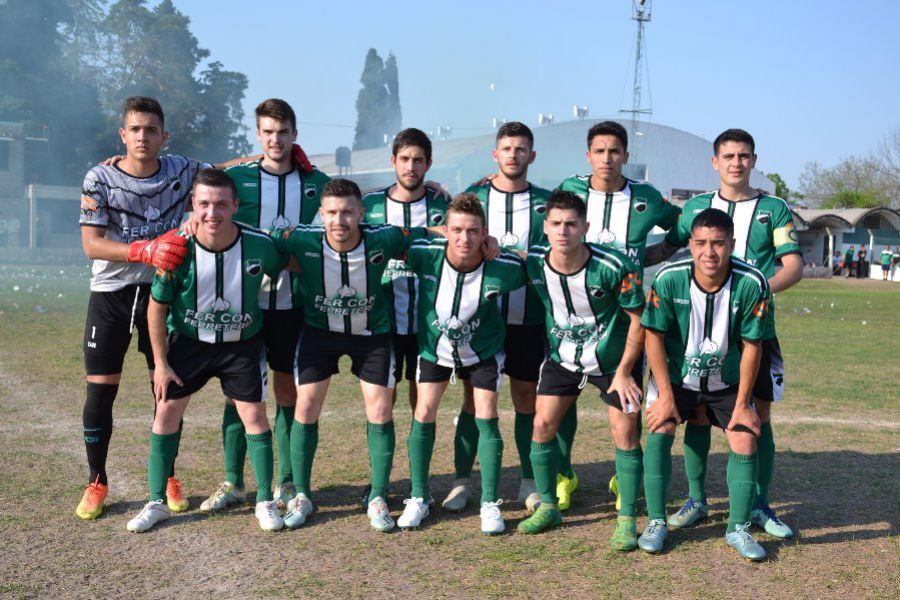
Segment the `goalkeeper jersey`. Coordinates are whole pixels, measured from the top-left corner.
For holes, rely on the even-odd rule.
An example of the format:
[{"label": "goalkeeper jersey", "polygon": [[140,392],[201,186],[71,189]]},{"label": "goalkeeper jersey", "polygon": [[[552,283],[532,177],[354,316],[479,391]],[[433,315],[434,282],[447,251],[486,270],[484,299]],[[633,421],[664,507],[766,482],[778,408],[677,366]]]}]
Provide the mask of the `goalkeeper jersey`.
[{"label": "goalkeeper jersey", "polygon": [[273,240],[259,230],[238,224],[238,235],[229,247],[220,251],[208,250],[194,237],[188,238],[188,253],[182,264],[173,272],[157,271],[151,289],[152,297],[158,302],[170,305],[167,321],[168,330],[207,343],[233,342],[250,339],[259,332],[262,326],[262,317],[257,299],[263,276],[276,274],[286,266],[288,258],[277,251]]},{"label": "goalkeeper jersey", "polygon": [[590,187],[591,175],[581,176],[575,175],[563,181],[559,189],[576,193],[582,198],[587,207],[587,220],[590,226],[585,241],[613,247],[627,256],[642,272],[648,236],[655,226],[668,231],[676,225],[680,211],[678,207],[666,201],[658,190],[650,184],[627,179],[624,188],[614,193],[601,192]]},{"label": "goalkeeper jersey", "polygon": [[[497,239],[501,248],[511,251],[527,252],[530,247],[540,243],[545,239],[543,225],[546,214],[546,203],[550,194],[548,190],[529,184],[528,188],[521,192],[505,192],[495,187],[490,181],[482,185],[468,187],[466,191],[476,194],[481,202],[486,216],[486,223],[489,235]],[[500,310],[507,325],[542,325],[544,320],[541,302],[531,287],[525,286],[500,297]]]},{"label": "goalkeeper jersey", "polygon": [[732,257],[730,273],[720,288],[714,291],[705,290],[696,282],[692,258],[679,261],[660,269],[652,283],[642,321],[644,327],[664,334],[664,341],[671,384],[695,391],[713,392],[737,385],[740,373],[740,341],[744,339],[754,341],[763,339],[770,298],[768,282],[762,273],[745,262]]},{"label": "goalkeeper jersey", "polygon": [[543,304],[551,359],[570,371],[591,376],[615,373],[624,351],[631,318],[623,310],[639,310],[644,301],[640,269],[619,250],[587,243],[590,255],[584,266],[575,273],[563,274],[553,269],[549,262],[550,247],[546,245],[535,246],[530,249],[526,263],[529,280]]},{"label": "goalkeeper jersey", "polygon": [[[775,260],[789,254],[800,253],[797,233],[789,207],[781,198],[762,194],[754,198],[735,202],[724,199],[715,191],[693,197],[685,205],[677,226],[669,231],[665,241],[676,246],[685,246],[688,242],[693,221],[697,214],[708,208],[716,208],[729,214],[734,222],[735,249],[732,255],[759,270],[768,278],[775,274]],[[774,304],[771,304],[769,317],[766,321],[765,340],[776,336],[774,313]]]},{"label": "goalkeeper jersey", "polygon": [[[368,194],[362,199],[365,210],[365,221],[371,224],[388,224],[397,226],[407,230],[444,224],[447,203],[427,187],[424,196],[416,201],[402,202],[391,198],[388,193],[388,189]],[[394,333],[405,335],[415,334],[417,330],[417,311],[418,281],[404,257],[390,259],[382,278],[382,285],[387,298],[393,307]]]},{"label": "goalkeeper jersey", "polygon": [[[234,220],[268,232],[278,229],[285,229],[298,225],[311,223],[319,212],[322,188],[330,178],[316,169],[311,173],[303,173],[297,168],[288,173],[279,175],[266,171],[261,163],[262,158],[228,167],[225,171],[235,183],[238,192],[239,204]],[[275,278],[264,277],[259,300],[261,308],[269,310],[282,310],[300,307],[299,284],[299,274],[283,271]]]},{"label": "goalkeeper jersey", "polygon": [[516,255],[505,252],[493,260],[483,261],[474,269],[463,272],[453,267],[446,256],[447,239],[418,240],[410,247],[407,262],[419,278],[419,320],[418,339],[420,356],[439,365],[458,368],[472,365],[492,357],[504,347],[505,326],[496,301],[501,295],[526,285],[523,261]]},{"label": "goalkeeper jersey", "polygon": [[299,225],[287,239],[276,239],[276,244],[280,250],[295,257],[300,265],[300,288],[307,326],[330,331],[358,335],[372,335],[392,333],[390,308],[381,285],[382,276],[391,258],[404,254],[408,250],[409,239],[402,229],[388,225],[377,226],[362,224],[360,241],[356,247],[346,252],[336,251],[329,245],[323,227]]}]

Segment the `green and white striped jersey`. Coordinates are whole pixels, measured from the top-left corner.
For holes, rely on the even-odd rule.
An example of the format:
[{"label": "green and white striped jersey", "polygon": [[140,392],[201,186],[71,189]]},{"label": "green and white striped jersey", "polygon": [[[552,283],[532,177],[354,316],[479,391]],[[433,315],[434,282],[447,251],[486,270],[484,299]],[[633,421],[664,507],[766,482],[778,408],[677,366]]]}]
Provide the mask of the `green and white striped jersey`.
[{"label": "green and white striped jersey", "polygon": [[[513,193],[501,191],[489,181],[483,185],[470,187],[465,191],[477,194],[485,213],[488,233],[497,239],[501,248],[511,251],[520,251],[527,252],[531,246],[542,243],[545,238],[543,228],[546,212],[546,203],[551,191],[530,184],[525,191]],[[500,300],[500,309],[505,321],[509,325],[542,325],[544,319],[541,301],[530,287],[526,286],[502,296]]]},{"label": "green and white striped jersey", "polygon": [[322,227],[302,225],[297,227],[287,239],[276,239],[276,245],[280,250],[296,257],[301,269],[300,286],[305,314],[306,325],[325,330],[356,335],[373,335],[391,333],[390,307],[381,285],[382,275],[392,257],[400,256],[408,250],[409,240],[402,229],[388,225],[377,226],[362,224],[360,243],[349,252],[339,252],[331,248]]},{"label": "green and white striped jersey", "polygon": [[262,326],[262,316],[258,301],[259,290],[265,275],[273,276],[286,267],[289,258],[278,252],[272,239],[259,230],[236,223],[239,234],[229,247],[221,251],[212,251],[202,246],[195,236],[188,238],[188,253],[182,264],[173,272],[157,271],[151,290],[152,296],[157,302],[169,304],[168,330],[207,343],[233,342],[250,339],[259,332]]},{"label": "green and white striped jersey", "polygon": [[[413,202],[401,202],[390,197],[387,189],[368,194],[362,199],[365,210],[365,221],[373,225],[388,224],[400,227],[408,231],[412,228],[435,226],[443,224],[447,207],[447,203],[430,189],[426,188],[425,196]],[[394,332],[401,335],[415,334],[417,330],[417,306],[418,280],[403,258],[390,259],[382,278],[384,291],[393,308]]]},{"label": "green and white striped jersey", "polygon": [[644,301],[640,269],[619,250],[592,244],[585,244],[591,253],[581,270],[567,275],[555,271],[549,263],[550,246],[546,245],[535,246],[530,249],[526,263],[528,277],[543,304],[551,359],[570,371],[591,376],[612,374],[616,371],[624,352],[630,320],[624,310],[640,310]]},{"label": "green and white striped jersey", "polygon": [[[740,368],[741,340],[761,340],[768,315],[770,296],[767,280],[761,271],[732,256],[730,273],[720,289],[712,292],[702,288],[695,279],[692,259],[678,261],[661,269],[653,281],[642,320],[643,327],[665,334],[664,343],[668,361],[669,374],[672,384],[691,390],[707,392],[725,389],[739,382]],[[655,400],[656,388],[652,378],[648,400]]]},{"label": "green and white striped jersey", "polygon": [[[676,246],[686,246],[690,237],[691,227],[697,214],[708,208],[715,208],[727,213],[732,217],[735,227],[735,248],[733,256],[760,270],[766,278],[771,277],[775,274],[775,261],[786,255],[800,252],[797,234],[791,212],[785,201],[778,197],[763,195],[737,202],[725,200],[715,191],[693,197],[685,205],[677,226],[669,231],[665,241]],[[765,339],[772,339],[775,335],[774,303],[770,308],[770,315],[766,322]]]},{"label": "green and white striped jersey", "polygon": [[678,207],[666,201],[660,192],[650,184],[627,179],[623,189],[614,193],[601,192],[590,187],[591,175],[581,176],[575,175],[563,181],[559,189],[576,193],[583,199],[587,207],[587,220],[590,226],[585,241],[615,248],[623,253],[643,271],[644,259],[648,236],[655,226],[668,231],[676,225],[680,211]]},{"label": "green and white striped jersey", "polygon": [[414,241],[408,252],[407,262],[419,279],[419,310],[418,340],[420,356],[439,365],[458,368],[472,365],[492,357],[504,347],[505,326],[496,301],[501,295],[525,285],[526,281],[523,261],[516,255],[504,252],[494,260],[484,261],[471,271],[461,272],[454,268],[446,258],[447,239]]},{"label": "green and white striped jersey", "polygon": [[[238,191],[239,205],[234,220],[268,232],[278,229],[285,229],[302,224],[310,224],[318,213],[322,189],[330,177],[317,170],[307,174],[297,169],[285,174],[277,175],[266,171],[261,164],[261,158],[229,167],[225,171],[234,181]],[[282,271],[275,280],[265,276],[261,290],[259,302],[261,307],[268,310],[283,310],[301,307],[298,274]]]}]

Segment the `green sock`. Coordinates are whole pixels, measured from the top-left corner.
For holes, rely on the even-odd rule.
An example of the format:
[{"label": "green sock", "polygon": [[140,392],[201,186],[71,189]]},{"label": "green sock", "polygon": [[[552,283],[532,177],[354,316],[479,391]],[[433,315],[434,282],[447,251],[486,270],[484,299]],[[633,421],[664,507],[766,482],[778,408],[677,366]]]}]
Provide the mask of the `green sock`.
[{"label": "green sock", "polygon": [[390,476],[395,448],[395,430],[393,420],[383,424],[367,423],[367,438],[371,469],[371,481],[372,487],[369,497],[370,501],[379,496],[387,501]]},{"label": "green sock", "polygon": [[295,406],[284,406],[276,405],[274,425],[275,437],[277,441],[278,461],[278,481],[280,485],[293,480],[293,474],[290,456],[290,435],[294,418]]},{"label": "green sock", "polygon": [[295,479],[297,493],[303,493],[309,497],[311,493],[311,474],[313,462],[318,442],[318,422],[307,424],[296,422],[292,424],[290,444],[292,469]]},{"label": "green sock", "polygon": [[542,442],[532,441],[530,457],[534,470],[534,476],[536,487],[541,496],[541,505],[556,505],[558,500],[556,494],[556,481],[559,465],[559,442],[555,436],[550,442]]},{"label": "green sock", "polygon": [[737,525],[742,525],[749,522],[756,495],[756,484],[758,476],[758,454],[744,455],[730,452],[726,476],[729,493],[729,514],[727,532],[734,532]]},{"label": "green sock", "polygon": [[273,445],[273,438],[271,429],[259,434],[246,434],[247,446],[251,465],[257,485],[256,502],[272,501],[273,497],[271,488],[274,468]]},{"label": "green sock", "polygon": [[[175,469],[174,465],[176,461],[178,454],[178,449],[176,449],[176,453],[173,458],[172,463],[169,474],[170,477],[175,477]],[[179,427],[177,432],[178,438],[178,446],[180,449],[180,443],[181,435],[183,431],[183,426],[184,422],[182,417],[179,423]]]},{"label": "green sock", "polygon": [[458,417],[454,439],[454,449],[455,479],[471,477],[479,440],[479,431],[476,425],[474,414],[462,410]]},{"label": "green sock", "polygon": [[761,423],[761,434],[757,442],[757,452],[759,467],[759,471],[756,488],[758,504],[769,504],[769,488],[773,474],[775,455],[775,444],[771,422]]},{"label": "green sock", "polygon": [[479,431],[478,456],[481,472],[482,493],[481,502],[495,502],[497,498],[497,490],[500,478],[503,449],[503,443],[499,427],[499,418],[485,419],[476,418],[475,421]]},{"label": "green sock", "polygon": [[649,519],[666,519],[666,504],[669,481],[671,476],[671,450],[674,440],[674,435],[649,433],[644,452],[644,485],[647,508]]},{"label": "green sock", "polygon": [[705,481],[707,468],[707,462],[711,444],[711,425],[697,425],[686,423],[683,446],[685,471],[688,482],[690,498],[696,501],[706,503]]},{"label": "green sock", "polygon": [[572,447],[577,429],[578,423],[576,402],[573,402],[565,414],[559,426],[557,436],[560,448],[560,461],[559,472],[564,476],[569,478],[573,477],[574,473],[571,460]]},{"label": "green sock", "polygon": [[429,476],[430,465],[435,441],[436,423],[422,423],[414,418],[408,439],[408,451],[410,467],[411,491],[411,497],[423,498],[427,503],[430,499]]},{"label": "green sock", "polygon": [[225,474],[226,480],[240,488],[244,488],[244,464],[247,450],[247,446],[244,426],[239,416],[235,406],[226,402],[223,414],[222,429]]},{"label": "green sock", "polygon": [[534,479],[534,473],[530,459],[531,445],[531,441],[533,433],[533,425],[535,414],[527,414],[518,412],[515,412],[514,429],[514,434],[517,451],[519,456],[521,477],[523,479]]},{"label": "green sock", "polygon": [[148,467],[148,481],[150,494],[149,501],[166,500],[165,490],[172,464],[177,453],[180,435],[176,432],[171,434],[156,434],[151,431],[150,436]]},{"label": "green sock", "polygon": [[636,449],[628,450],[616,449],[616,474],[618,478],[619,493],[621,500],[621,507],[618,515],[636,517],[636,509],[637,499],[640,492],[643,469],[643,455],[640,445]]}]

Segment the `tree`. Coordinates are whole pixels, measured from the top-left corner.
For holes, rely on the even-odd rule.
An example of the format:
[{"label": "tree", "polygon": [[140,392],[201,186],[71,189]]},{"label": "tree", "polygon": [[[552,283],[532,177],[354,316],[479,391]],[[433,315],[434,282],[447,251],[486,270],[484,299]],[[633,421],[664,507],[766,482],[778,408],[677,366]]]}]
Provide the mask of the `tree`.
[{"label": "tree", "polygon": [[790,190],[787,184],[778,173],[770,173],[765,176],[775,185],[775,195],[783,199],[787,202],[804,198],[803,194]]},{"label": "tree", "polygon": [[387,109],[389,102],[389,93],[384,82],[384,63],[374,48],[370,48],[367,54],[361,79],[362,87],[356,100],[357,120],[353,149],[358,150],[380,147],[385,144],[383,136],[387,133]]},{"label": "tree", "polygon": [[880,206],[890,206],[892,201],[883,163],[872,155],[863,157],[849,157],[843,159],[834,167],[824,168],[816,162],[807,163],[800,177],[800,184],[805,196],[823,208],[858,208]]},{"label": "tree", "polygon": [[393,135],[399,132],[402,128],[402,116],[399,95],[399,77],[396,56],[391,52],[385,62],[384,71],[384,79],[389,95],[389,101],[387,109],[386,121],[387,125],[387,133]]}]

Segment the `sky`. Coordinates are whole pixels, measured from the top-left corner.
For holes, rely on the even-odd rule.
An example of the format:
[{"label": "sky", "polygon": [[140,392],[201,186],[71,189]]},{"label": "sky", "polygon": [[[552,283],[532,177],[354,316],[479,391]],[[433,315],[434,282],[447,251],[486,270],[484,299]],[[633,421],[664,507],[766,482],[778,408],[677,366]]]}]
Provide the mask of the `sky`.
[{"label": "sky", "polygon": [[[491,117],[521,121],[536,128],[538,113],[552,113],[557,121],[572,119],[572,104],[589,106],[590,118],[623,117],[619,109],[630,108],[636,25],[631,19],[631,0],[600,0],[592,2],[472,1],[391,3],[375,1],[316,2],[277,0],[240,3],[242,11],[222,8],[240,4],[197,0],[174,0],[178,9],[191,18],[191,30],[212,58],[250,78],[244,105],[248,127],[253,127],[253,107],[265,97],[282,97],[298,112],[299,141],[309,153],[331,153],[338,146],[352,144],[360,79],[367,49],[375,48],[384,59],[391,50],[398,60],[403,126],[424,129],[452,126],[454,137],[491,133]],[[655,0],[646,30],[646,64],[642,107],[652,107],[652,122],[681,129],[710,140],[727,127],[742,127],[755,136],[760,171],[779,173],[795,188],[805,164],[814,160],[827,167],[850,155],[864,154],[877,147],[891,128],[900,128],[900,2],[675,0]]]}]

